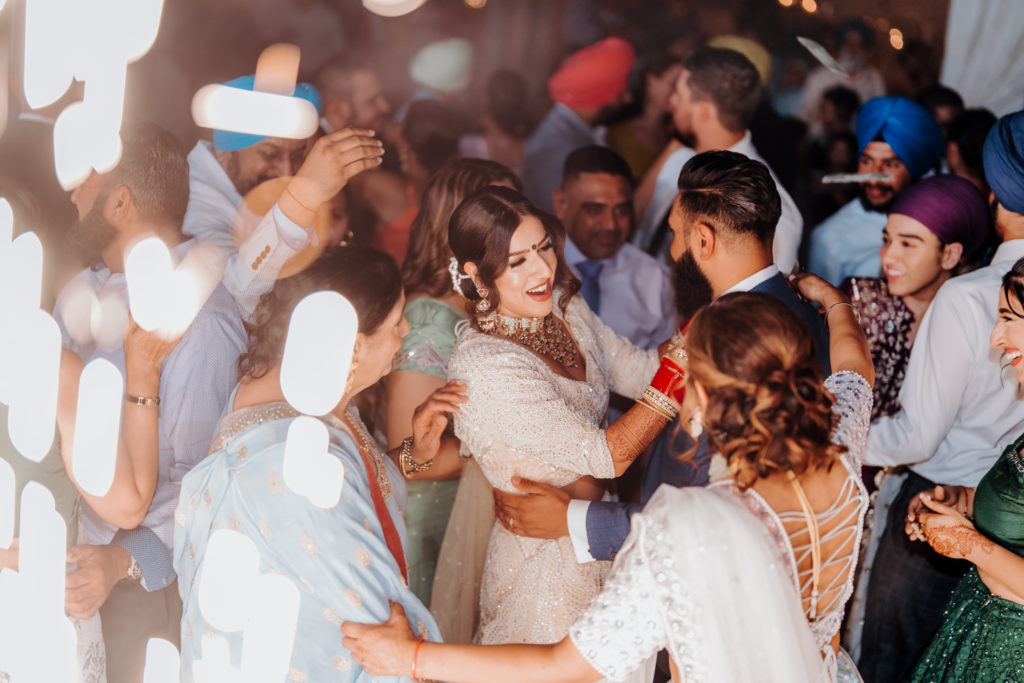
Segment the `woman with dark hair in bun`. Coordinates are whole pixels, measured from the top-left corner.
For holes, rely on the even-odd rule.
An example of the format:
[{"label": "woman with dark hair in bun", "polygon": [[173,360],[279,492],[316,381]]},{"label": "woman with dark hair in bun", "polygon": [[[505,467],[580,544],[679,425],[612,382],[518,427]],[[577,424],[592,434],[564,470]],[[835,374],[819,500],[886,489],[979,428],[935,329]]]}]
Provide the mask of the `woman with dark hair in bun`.
[{"label": "woman with dark hair in bun", "polygon": [[[259,557],[259,572],[287,577],[300,595],[295,636],[289,661],[288,679],[311,681],[365,681],[362,669],[339,644],[335,625],[347,618],[384,618],[390,601],[404,605],[419,633],[441,637],[433,619],[408,586],[405,549],[407,537],[403,516],[407,489],[398,468],[426,468],[438,454],[448,414],[458,410],[461,393],[451,382],[437,389],[409,418],[415,442],[382,454],[351,402],[353,398],[387,374],[409,326],[403,315],[405,298],[397,266],[386,253],[358,247],[328,247],[312,264],[299,273],[280,280],[262,298],[252,318],[247,351],[239,358],[240,380],[206,458],[183,477],[176,515],[174,562],[183,603],[181,643],[182,679],[188,680],[218,665],[218,653],[238,667],[252,630],[229,630],[208,611],[210,596],[229,588],[204,579],[218,574],[214,539],[228,529],[248,538]],[[333,503],[295,491],[299,465],[288,463],[289,433],[300,414],[286,401],[281,384],[282,359],[293,310],[309,295],[325,291],[340,294],[351,303],[357,319],[357,333],[348,378],[339,402],[326,415],[318,416],[327,438],[319,457],[339,461],[344,482],[340,495]]]},{"label": "woman with dark hair in bun", "polygon": [[[640,350],[610,330],[586,305],[561,253],[565,234],[557,220],[533,206],[520,192],[495,185],[470,194],[453,214],[449,226],[449,244],[455,257],[453,281],[468,302],[469,322],[461,332],[449,362],[448,378],[467,383],[467,399],[453,423],[464,450],[472,454],[492,486],[509,493],[519,493],[512,480],[519,477],[563,488],[572,498],[599,499],[605,489],[595,481],[620,475],[678,410],[669,395],[682,377],[665,370],[658,385],[644,393],[659,367],[659,352]],[[514,517],[493,524],[481,581],[477,643],[558,642],[601,586],[610,563],[578,563],[567,531],[557,538],[529,538],[518,535]],[[644,401],[606,430],[602,429],[610,391]]]},{"label": "woman with dark hair in bun", "polygon": [[343,624],[344,643],[368,671],[453,681],[565,681],[626,680],[652,653],[668,648],[674,681],[812,681],[859,680],[855,668],[838,646],[838,634],[852,581],[867,498],[859,476],[859,461],[866,437],[874,373],[864,337],[848,302],[837,290],[813,275],[796,283],[805,298],[822,304],[830,330],[830,354],[833,373],[824,382],[806,326],[778,298],[758,293],[728,293],[696,314],[686,333],[685,348],[689,358],[682,414],[692,433],[705,432],[716,456],[719,481],[705,489],[662,486],[644,509],[632,519],[632,530],[602,591],[572,625],[565,640],[548,646],[508,645],[487,648],[416,642],[399,607],[385,625]]}]

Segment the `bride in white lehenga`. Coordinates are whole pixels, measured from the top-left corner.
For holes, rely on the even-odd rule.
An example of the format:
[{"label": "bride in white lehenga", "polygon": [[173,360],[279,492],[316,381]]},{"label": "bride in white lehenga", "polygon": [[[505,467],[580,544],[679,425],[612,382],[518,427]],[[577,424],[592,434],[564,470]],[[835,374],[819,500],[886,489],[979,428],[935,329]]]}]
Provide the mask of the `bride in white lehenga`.
[{"label": "bride in white lehenga", "polygon": [[[591,478],[606,479],[619,475],[666,423],[669,415],[638,405],[606,432],[602,427],[610,390],[638,399],[659,367],[658,352],[640,350],[616,335],[588,309],[559,253],[564,238],[559,224],[537,210],[521,195],[509,189],[490,187],[471,195],[452,216],[448,240],[457,259],[462,293],[479,304],[470,326],[462,330],[449,363],[449,377],[467,384],[467,401],[455,416],[455,432],[495,488],[517,493],[510,480],[516,476],[571,489],[574,497],[599,498],[604,489]],[[577,616],[601,588],[610,563],[578,564],[570,539],[532,539],[514,535],[499,524],[493,524],[480,590],[480,623],[474,641],[484,643],[550,643],[562,639]]]}]

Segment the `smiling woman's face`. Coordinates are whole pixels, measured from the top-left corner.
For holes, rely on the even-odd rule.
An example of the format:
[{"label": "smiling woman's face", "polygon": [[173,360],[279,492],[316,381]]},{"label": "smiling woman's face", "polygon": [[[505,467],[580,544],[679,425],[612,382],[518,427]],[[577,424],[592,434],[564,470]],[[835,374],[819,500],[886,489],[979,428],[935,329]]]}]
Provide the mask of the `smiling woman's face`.
[{"label": "smiling woman's face", "polygon": [[1001,349],[1005,360],[1015,369],[1018,382],[1024,382],[1024,323],[1024,317],[1020,317],[1024,310],[1024,306],[1012,295],[1008,298],[1005,291],[1001,291],[998,308],[998,319],[992,331],[990,338],[991,347]]},{"label": "smiling woman's face", "polygon": [[513,234],[509,246],[509,255],[506,269],[494,280],[499,299],[498,311],[512,317],[542,317],[551,313],[553,306],[553,282],[557,265],[557,258],[553,242],[539,219],[532,216],[525,216]]}]

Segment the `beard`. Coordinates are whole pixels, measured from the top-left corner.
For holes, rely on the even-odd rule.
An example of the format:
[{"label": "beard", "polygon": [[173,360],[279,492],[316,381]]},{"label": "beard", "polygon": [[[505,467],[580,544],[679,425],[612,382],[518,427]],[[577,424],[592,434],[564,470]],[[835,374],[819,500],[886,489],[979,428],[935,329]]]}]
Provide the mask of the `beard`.
[{"label": "beard", "polygon": [[858,196],[863,207],[866,211],[884,214],[888,214],[897,197],[895,192],[890,199],[882,204],[874,204],[869,201],[864,190],[861,190]]},{"label": "beard", "polygon": [[700,308],[712,302],[713,294],[710,282],[700,269],[690,251],[685,251],[675,265],[673,275],[676,309],[682,321],[690,320]]},{"label": "beard", "polygon": [[102,253],[114,240],[117,235],[117,230],[103,217],[103,208],[106,204],[107,194],[104,194],[96,199],[88,214],[80,219],[72,226],[67,235],[67,241],[72,250],[80,256],[86,263],[91,265],[100,261]]},{"label": "beard", "polygon": [[236,154],[229,155],[223,168],[225,172],[240,195],[244,197],[253,189],[264,182],[275,179],[277,176],[272,173],[264,173],[255,177],[247,177],[242,175],[241,170],[241,165]]}]

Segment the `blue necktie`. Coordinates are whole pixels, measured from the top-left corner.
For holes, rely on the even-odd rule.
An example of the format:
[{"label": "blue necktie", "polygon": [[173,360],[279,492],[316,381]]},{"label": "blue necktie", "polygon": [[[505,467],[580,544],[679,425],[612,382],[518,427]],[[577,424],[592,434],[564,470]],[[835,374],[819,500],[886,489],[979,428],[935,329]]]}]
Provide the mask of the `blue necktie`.
[{"label": "blue necktie", "polygon": [[575,264],[582,276],[582,282],[581,293],[590,308],[595,314],[599,314],[599,310],[601,297],[599,277],[603,267],[603,263],[586,260]]}]

